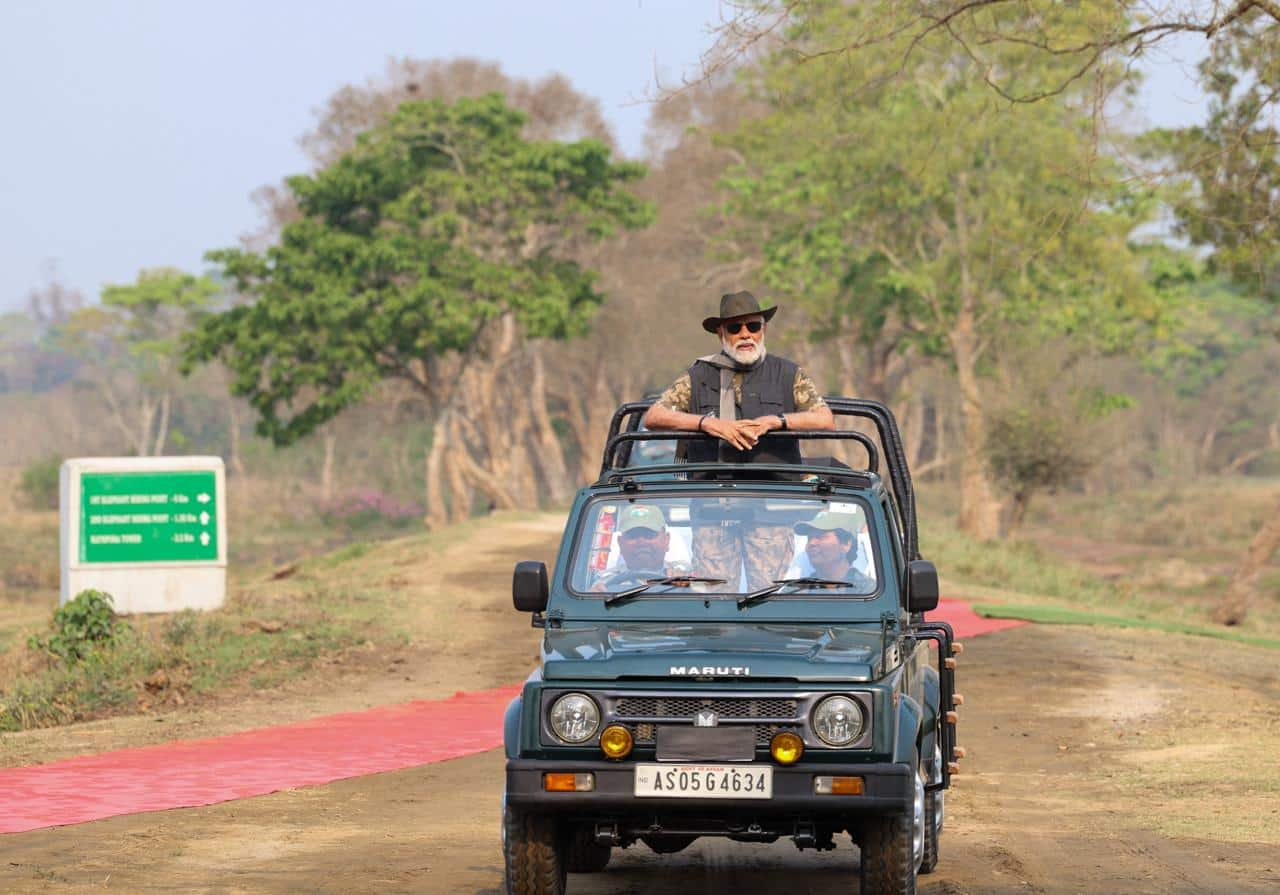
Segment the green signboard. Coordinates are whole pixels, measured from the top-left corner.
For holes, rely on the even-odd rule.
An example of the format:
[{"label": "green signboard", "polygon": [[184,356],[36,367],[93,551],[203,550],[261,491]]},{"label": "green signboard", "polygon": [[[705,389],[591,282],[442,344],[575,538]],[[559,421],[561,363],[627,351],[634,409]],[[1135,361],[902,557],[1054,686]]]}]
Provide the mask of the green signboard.
[{"label": "green signboard", "polygon": [[213,471],[168,471],[164,472],[82,473],[80,481],[79,560],[83,563],[119,563],[197,561],[216,561],[218,557],[218,539],[216,479]]}]

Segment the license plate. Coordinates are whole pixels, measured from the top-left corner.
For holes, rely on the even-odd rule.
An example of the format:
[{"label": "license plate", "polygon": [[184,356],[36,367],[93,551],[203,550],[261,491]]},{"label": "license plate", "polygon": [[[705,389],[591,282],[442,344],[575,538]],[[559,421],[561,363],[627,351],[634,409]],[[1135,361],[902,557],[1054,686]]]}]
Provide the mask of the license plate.
[{"label": "license plate", "polygon": [[736,765],[640,764],[636,766],[634,793],[636,797],[750,799],[770,799],[772,792],[772,767],[767,765]]}]

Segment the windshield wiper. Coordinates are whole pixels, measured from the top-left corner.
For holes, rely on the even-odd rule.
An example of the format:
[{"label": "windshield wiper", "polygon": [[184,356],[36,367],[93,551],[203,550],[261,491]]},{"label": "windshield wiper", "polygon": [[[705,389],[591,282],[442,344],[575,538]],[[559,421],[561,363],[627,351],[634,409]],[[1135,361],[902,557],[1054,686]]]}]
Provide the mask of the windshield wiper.
[{"label": "windshield wiper", "polygon": [[821,578],[812,576],[794,577],[796,578],[775,579],[773,584],[742,596],[737,602],[738,608],[745,608],[756,603],[765,601],[785,587],[794,586],[825,587],[852,587],[851,583],[847,581]]},{"label": "windshield wiper", "polygon": [[693,583],[702,583],[721,584],[726,583],[726,579],[688,575],[680,575],[651,579],[646,579],[646,583],[612,594],[604,599],[604,603],[606,607],[619,604],[648,590],[652,587],[664,585],[671,586],[687,586]]}]

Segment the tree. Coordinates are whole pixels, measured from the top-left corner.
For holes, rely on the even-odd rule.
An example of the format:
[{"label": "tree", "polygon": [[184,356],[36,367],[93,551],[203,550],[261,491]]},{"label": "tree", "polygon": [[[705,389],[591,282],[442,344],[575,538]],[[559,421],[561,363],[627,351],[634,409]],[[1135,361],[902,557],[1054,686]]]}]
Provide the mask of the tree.
[{"label": "tree", "polygon": [[[1280,4],[1270,0],[1236,0],[1224,3],[1146,2],[1119,0],[1112,4],[1080,4],[1082,11],[1095,14],[1082,24],[1059,19],[1060,5],[1049,0],[953,0],[876,4],[876,14],[864,18],[857,29],[797,47],[786,26],[826,0],[797,0],[786,3],[743,2],[721,30],[719,42],[704,64],[711,73],[765,44],[788,46],[799,62],[827,56],[847,58],[894,47],[900,66],[941,39],[974,62],[973,73],[989,91],[1014,104],[1037,104],[1064,95],[1092,78],[1094,132],[1100,135],[1106,128],[1106,101],[1116,87],[1133,82],[1132,62],[1177,34],[1203,34],[1211,52],[1201,69],[1201,81],[1215,101],[1207,126],[1161,135],[1157,142],[1196,185],[1176,208],[1187,235],[1214,247],[1214,262],[1274,301],[1278,282],[1277,150],[1280,146],[1275,119],[1280,90]],[[1222,623],[1237,624],[1245,617],[1249,595],[1262,568],[1280,547],[1280,508],[1255,536],[1217,614]],[[1028,84],[1000,62],[1000,55],[1012,46],[1064,64],[1053,79]],[[1101,148],[1096,138],[1085,157]]]},{"label": "tree", "polygon": [[[1227,26],[1200,68],[1201,79],[1211,98],[1208,120],[1203,126],[1155,133],[1148,144],[1150,152],[1167,154],[1186,175],[1188,187],[1173,207],[1183,233],[1197,244],[1211,248],[1210,268],[1224,273],[1254,295],[1273,304],[1280,303],[1280,127],[1275,106],[1280,95],[1280,6],[1270,3],[1238,4],[1247,8]],[[1280,547],[1280,507],[1253,539],[1214,617],[1228,626],[1244,621],[1260,571]],[[1205,158],[1215,159],[1212,166],[1198,163]]]},{"label": "tree", "polygon": [[209,277],[198,277],[169,267],[141,271],[134,284],[106,286],[99,305],[77,309],[57,331],[57,342],[82,360],[81,381],[103,399],[121,436],[137,456],[160,455],[165,451],[181,349],[180,339],[200,312],[209,307],[220,289]]},{"label": "tree", "polygon": [[[411,383],[435,408],[435,442],[428,460],[428,519],[443,522],[443,481],[448,478],[455,508],[469,509],[474,489],[496,506],[513,506],[529,496],[518,487],[533,462],[524,430],[511,417],[520,408],[515,383],[498,384],[521,335],[559,340],[580,332],[604,296],[595,287],[595,275],[564,255],[565,245],[578,238],[602,239],[622,227],[641,227],[649,220],[651,209],[624,187],[644,173],[640,164],[612,161],[608,147],[595,139],[568,143],[524,139],[526,117],[492,93],[486,97],[406,102],[384,123],[359,136],[354,148],[317,172],[288,179],[289,190],[301,216],[283,227],[280,243],[260,253],[231,248],[208,253],[254,302],[204,319],[187,343],[188,365],[220,357],[233,372],[235,393],[246,397],[259,416],[258,431],[282,445],[295,441],[366,395],[374,384],[393,377]],[[466,439],[471,450],[448,452],[456,439]]]},{"label": "tree", "polygon": [[[999,506],[985,458],[985,381],[997,339],[1010,329],[1070,335],[1082,344],[1113,351],[1159,311],[1126,238],[1147,208],[1123,192],[1107,188],[1106,159],[1094,158],[1084,170],[1073,163],[1091,136],[1085,98],[1072,95],[1050,102],[1013,107],[984,87],[972,59],[939,36],[907,56],[906,37],[887,42],[873,52],[842,56],[811,54],[797,64],[804,47],[840,46],[892,3],[845,4],[832,2],[794,6],[781,47],[764,61],[758,88],[773,110],[768,117],[744,127],[732,140],[745,163],[726,180],[733,208],[754,226],[761,244],[767,282],[858,339],[873,341],[885,335],[948,360],[956,374],[962,418],[960,526],[980,538],[999,534]],[[1008,46],[999,57],[1000,68],[1029,88],[1059,79],[1063,63]],[[1089,14],[1064,9],[1064,23],[1083,29]]]}]

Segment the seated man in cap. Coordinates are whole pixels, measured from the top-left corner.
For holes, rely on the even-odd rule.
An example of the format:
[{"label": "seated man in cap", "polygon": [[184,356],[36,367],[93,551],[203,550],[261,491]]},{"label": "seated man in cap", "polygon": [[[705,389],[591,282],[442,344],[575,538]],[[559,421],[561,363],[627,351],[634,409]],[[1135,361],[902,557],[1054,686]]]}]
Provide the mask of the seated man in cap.
[{"label": "seated man in cap", "polygon": [[666,561],[670,543],[670,536],[661,508],[651,505],[635,504],[621,509],[617,530],[619,559],[614,565],[602,571],[592,587],[593,591],[605,591],[617,584],[642,581],[646,579],[688,573],[688,568]]},{"label": "seated man in cap", "polygon": [[851,588],[861,595],[874,593],[877,585],[873,579],[855,567],[858,557],[858,530],[861,526],[855,514],[824,511],[817,514],[812,520],[794,525],[794,532],[806,536],[805,554],[812,571],[804,571],[802,566],[792,570],[797,575],[809,575],[830,580],[849,582]]},{"label": "seated man in cap", "polygon": [[[682,442],[687,462],[724,462],[799,463],[801,458],[798,440],[780,441],[767,447],[758,443],[764,434],[777,430],[833,430],[835,418],[812,381],[796,363],[767,352],[764,341],[769,322],[778,308],[762,308],[752,293],[741,291],[721,296],[719,315],[703,319],[703,329],[720,337],[721,352],[696,359],[687,372],[676,380],[647,411],[642,423],[649,429],[706,432],[720,439],[718,443]],[[791,532],[784,526],[756,526],[750,529],[698,526],[693,531],[693,563],[697,574],[738,580],[739,569],[743,569],[750,589],[759,588],[782,576],[792,558]]]}]

